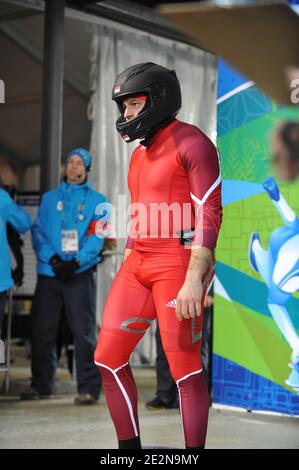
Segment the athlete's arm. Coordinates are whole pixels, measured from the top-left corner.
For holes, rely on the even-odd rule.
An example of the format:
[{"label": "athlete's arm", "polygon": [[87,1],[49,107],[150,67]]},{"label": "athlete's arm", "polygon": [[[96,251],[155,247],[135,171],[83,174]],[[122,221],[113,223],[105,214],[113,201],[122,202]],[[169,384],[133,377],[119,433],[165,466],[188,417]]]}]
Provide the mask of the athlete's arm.
[{"label": "athlete's arm", "polygon": [[217,150],[211,141],[207,137],[203,136],[191,144],[181,156],[181,162],[188,175],[191,198],[194,206],[195,216],[195,231],[192,244],[192,252],[184,283],[177,297],[177,303],[176,314],[179,321],[185,318],[192,318],[201,314],[201,307],[203,291],[202,280],[208,270],[212,259],[212,254],[216,244],[222,218],[221,193],[221,181],[219,159]]},{"label": "athlete's arm", "polygon": [[212,260],[212,253],[208,248],[202,247],[192,247],[192,251],[184,283],[178,294],[177,298],[176,315],[178,320],[193,318],[201,315],[203,290],[202,279],[207,271],[208,271]]}]

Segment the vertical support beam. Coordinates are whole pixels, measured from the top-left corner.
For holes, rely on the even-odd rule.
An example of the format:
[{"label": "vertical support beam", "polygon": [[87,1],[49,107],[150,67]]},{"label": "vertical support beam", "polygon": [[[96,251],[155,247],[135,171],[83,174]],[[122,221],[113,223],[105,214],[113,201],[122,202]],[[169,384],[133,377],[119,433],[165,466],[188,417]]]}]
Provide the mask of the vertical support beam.
[{"label": "vertical support beam", "polygon": [[61,157],[62,135],[63,111],[63,83],[64,61],[64,0],[46,0],[44,32],[44,52],[43,85],[42,118],[41,149],[41,179],[40,186],[41,194],[57,186],[59,179]]}]

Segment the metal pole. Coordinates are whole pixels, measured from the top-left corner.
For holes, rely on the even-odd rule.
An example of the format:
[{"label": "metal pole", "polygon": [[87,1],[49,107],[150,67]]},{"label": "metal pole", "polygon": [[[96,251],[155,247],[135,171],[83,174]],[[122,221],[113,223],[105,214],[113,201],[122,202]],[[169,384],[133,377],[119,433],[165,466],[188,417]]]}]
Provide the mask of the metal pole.
[{"label": "metal pole", "polygon": [[12,287],[9,291],[8,306],[8,316],[7,333],[6,354],[6,369],[5,373],[4,390],[5,394],[9,394],[10,384],[10,377],[11,355],[11,344],[12,322],[12,311],[13,293],[13,289]]},{"label": "metal pole", "polygon": [[44,52],[43,85],[42,120],[41,145],[41,179],[40,186],[41,194],[57,186],[59,179],[61,156],[62,130],[63,116],[63,86],[64,64],[64,0],[46,0],[44,30]]}]

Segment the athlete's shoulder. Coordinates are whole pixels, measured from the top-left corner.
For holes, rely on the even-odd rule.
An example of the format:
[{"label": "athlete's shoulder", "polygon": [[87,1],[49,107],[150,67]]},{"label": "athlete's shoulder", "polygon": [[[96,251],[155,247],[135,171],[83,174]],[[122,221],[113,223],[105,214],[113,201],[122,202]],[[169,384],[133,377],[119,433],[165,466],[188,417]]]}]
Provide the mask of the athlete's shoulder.
[{"label": "athlete's shoulder", "polygon": [[140,153],[141,152],[145,151],[147,149],[146,146],[142,145],[142,143],[141,143],[133,150],[132,154],[132,158],[135,155]]},{"label": "athlete's shoulder", "polygon": [[204,150],[202,149],[217,150],[214,144],[208,136],[199,128],[197,126],[180,121],[178,121],[177,124],[173,130],[174,134],[180,154],[184,154],[192,147],[197,147],[199,151],[199,149]]}]

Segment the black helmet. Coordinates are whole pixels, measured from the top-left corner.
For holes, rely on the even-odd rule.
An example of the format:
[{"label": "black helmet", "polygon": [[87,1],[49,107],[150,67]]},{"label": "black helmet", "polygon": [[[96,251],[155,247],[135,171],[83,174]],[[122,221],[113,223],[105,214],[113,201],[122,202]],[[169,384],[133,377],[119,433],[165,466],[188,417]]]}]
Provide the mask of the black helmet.
[{"label": "black helmet", "polygon": [[[116,122],[116,129],[127,143],[139,138],[148,137],[161,127],[172,120],[178,112],[181,106],[181,91],[178,79],[174,70],[170,70],[162,66],[149,62],[135,65],[128,68],[118,75],[113,86],[112,98],[117,104],[121,115]],[[137,117],[129,121],[125,121],[122,103],[123,98],[138,94],[147,96],[147,101],[145,106]]]}]

